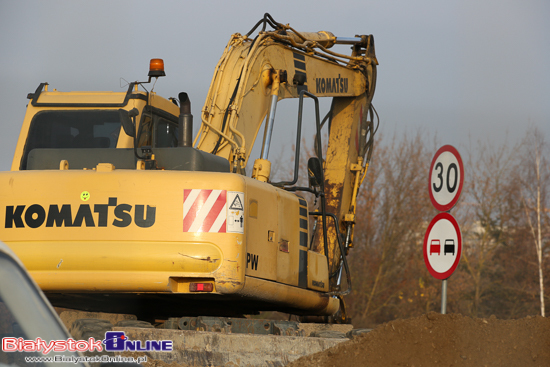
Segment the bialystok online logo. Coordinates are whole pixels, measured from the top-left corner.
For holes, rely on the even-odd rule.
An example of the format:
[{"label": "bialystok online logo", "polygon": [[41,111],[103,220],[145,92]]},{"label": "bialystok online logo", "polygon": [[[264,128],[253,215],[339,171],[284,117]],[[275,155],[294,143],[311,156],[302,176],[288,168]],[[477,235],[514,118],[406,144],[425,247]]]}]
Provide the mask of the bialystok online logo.
[{"label": "bialystok online logo", "polygon": [[96,341],[93,337],[86,340],[75,340],[71,338],[64,340],[54,340],[48,342],[40,338],[33,340],[26,340],[22,338],[6,337],[2,338],[2,351],[7,352],[40,352],[45,355],[51,352],[63,352],[68,351],[73,352],[77,351],[82,352],[90,351],[91,352],[100,352],[104,351],[108,352],[125,351],[155,351],[168,352],[172,351],[173,345],[173,340],[149,340],[144,342],[139,340],[129,340],[124,331],[109,331],[105,333],[105,339]]},{"label": "bialystok online logo", "polygon": [[105,340],[102,341],[105,346],[105,351],[109,352],[120,351],[172,351],[173,345],[173,341],[169,340],[158,340],[154,341],[148,340],[144,342],[140,341],[141,340],[133,341],[128,339],[123,331],[111,331],[105,333]]}]

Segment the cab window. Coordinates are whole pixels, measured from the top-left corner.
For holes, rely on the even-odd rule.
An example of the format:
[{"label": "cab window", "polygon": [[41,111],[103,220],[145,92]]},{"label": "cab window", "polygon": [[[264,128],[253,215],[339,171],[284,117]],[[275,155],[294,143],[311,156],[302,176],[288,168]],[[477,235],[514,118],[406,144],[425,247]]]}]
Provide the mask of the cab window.
[{"label": "cab window", "polygon": [[61,110],[57,111],[42,111],[36,114],[31,122],[23,156],[21,167],[26,167],[27,156],[32,149],[43,148],[115,148],[117,144],[121,127],[120,117],[118,111],[114,110]]},{"label": "cab window", "polygon": [[155,147],[178,147],[178,125],[172,122],[162,118],[159,118],[156,125],[155,138]]},{"label": "cab window", "polygon": [[142,113],[141,121],[138,133],[138,147],[147,146],[151,146],[155,148],[174,147],[178,147],[178,122],[177,117],[163,112],[159,110],[153,109]]}]

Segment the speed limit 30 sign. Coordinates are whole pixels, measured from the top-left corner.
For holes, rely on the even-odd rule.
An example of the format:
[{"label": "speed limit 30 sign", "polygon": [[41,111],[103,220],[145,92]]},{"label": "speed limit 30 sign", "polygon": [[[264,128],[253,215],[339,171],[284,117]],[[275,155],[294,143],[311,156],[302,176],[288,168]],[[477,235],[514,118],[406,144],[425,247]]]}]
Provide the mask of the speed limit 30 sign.
[{"label": "speed limit 30 sign", "polygon": [[462,190],[464,179],[464,169],[462,160],[457,150],[452,145],[445,145],[437,151],[432,161],[429,176],[429,190],[431,202],[437,210],[444,212],[449,211],[457,202],[460,196]]}]

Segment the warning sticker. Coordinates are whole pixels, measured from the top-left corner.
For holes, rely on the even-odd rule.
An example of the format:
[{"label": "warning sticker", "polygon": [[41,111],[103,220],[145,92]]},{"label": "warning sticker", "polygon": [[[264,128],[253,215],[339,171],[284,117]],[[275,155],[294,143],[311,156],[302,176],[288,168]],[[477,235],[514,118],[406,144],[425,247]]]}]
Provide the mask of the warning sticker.
[{"label": "warning sticker", "polygon": [[231,210],[240,210],[240,211],[244,210],[242,203],[242,201],[239,195],[239,193],[237,193],[237,194],[232,202],[232,203],[229,208]]},{"label": "warning sticker", "polygon": [[227,215],[227,233],[237,233],[244,234],[244,192],[237,192],[227,191],[227,202],[229,205]]}]

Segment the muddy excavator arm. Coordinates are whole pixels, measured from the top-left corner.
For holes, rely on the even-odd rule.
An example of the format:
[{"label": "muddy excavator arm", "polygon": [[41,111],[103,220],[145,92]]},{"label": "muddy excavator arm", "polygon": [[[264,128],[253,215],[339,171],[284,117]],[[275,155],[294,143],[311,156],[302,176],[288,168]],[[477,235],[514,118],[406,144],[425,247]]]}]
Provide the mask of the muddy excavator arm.
[{"label": "muddy excavator arm", "polygon": [[[353,224],[355,220],[356,198],[359,186],[366,173],[372,148],[374,110],[371,104],[375,88],[377,63],[372,36],[358,36],[351,38],[339,38],[328,32],[304,33],[295,31],[292,27],[275,22],[268,13],[247,35],[233,34],[216,68],[201,116],[202,124],[194,144],[198,149],[224,157],[230,161],[233,172],[243,173],[255,140],[264,121],[264,138],[261,157],[255,164],[252,176],[262,181],[269,181],[270,167],[268,156],[277,103],[283,98],[297,98],[306,91],[315,97],[334,97],[329,116],[329,137],[327,153],[324,162],[324,194],[326,198],[326,211],[334,215],[346,246],[351,246]],[[330,273],[341,271],[341,248],[338,244],[335,226],[331,226],[329,219],[328,236],[317,235],[313,248],[328,255]],[[351,55],[344,55],[329,50],[334,44],[350,44],[352,51]],[[251,34],[263,23],[263,28],[256,37],[250,38]],[[339,281],[334,277],[332,288],[339,288]],[[264,29],[269,25],[275,29],[269,32]]]}]

